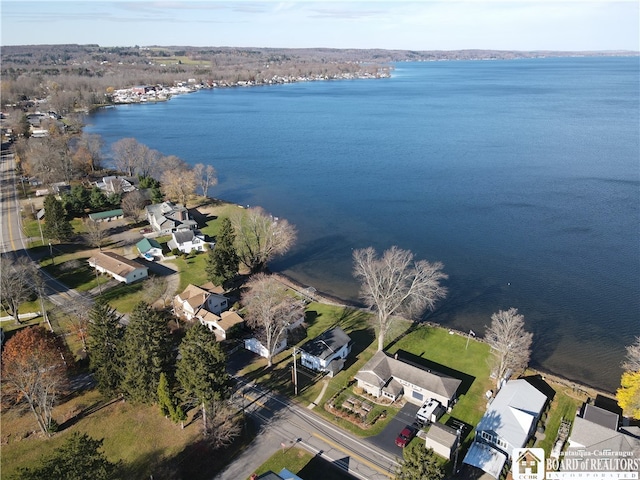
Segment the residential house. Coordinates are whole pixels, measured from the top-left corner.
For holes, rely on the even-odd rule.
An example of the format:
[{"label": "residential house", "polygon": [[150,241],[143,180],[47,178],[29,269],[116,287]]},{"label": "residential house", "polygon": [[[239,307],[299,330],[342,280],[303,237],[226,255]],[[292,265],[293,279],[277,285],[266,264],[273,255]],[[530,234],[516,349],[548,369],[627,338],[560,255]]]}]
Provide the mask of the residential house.
[{"label": "residential house", "polygon": [[498,478],[506,461],[512,457],[514,448],[523,448],[535,432],[535,428],[548,400],[547,396],[524,379],[507,381],[490,404],[476,428],[475,438],[463,462],[480,469],[493,476]]},{"label": "residential house", "polygon": [[235,311],[225,311],[217,315],[204,309],[200,309],[195,316],[201,323],[214,333],[218,341],[222,341],[228,339],[229,335],[233,328],[244,323],[244,319]]},{"label": "residential house", "polygon": [[456,398],[458,389],[463,381],[431,370],[425,369],[388,356],[380,350],[359,370],[355,377],[359,387],[368,393],[376,397],[383,397],[395,402],[401,395],[408,401],[417,405],[422,405],[426,400],[433,399],[437,400],[447,409],[451,408]]},{"label": "residential house", "polygon": [[136,187],[132,184],[134,183],[134,179],[130,177],[128,178],[116,176],[106,176],[108,177],[103,177],[101,181],[96,182],[96,186],[108,194],[121,193],[127,193],[136,190]]},{"label": "residential house", "polygon": [[[262,342],[255,337],[244,339],[244,348],[266,358],[268,357],[268,351],[266,347],[261,343]],[[277,354],[287,348],[287,335],[284,335],[284,338],[282,338],[274,350],[273,355]],[[298,320],[291,324],[287,328],[287,333],[302,325],[305,316],[301,316]]]},{"label": "residential house", "polygon": [[177,316],[186,320],[193,320],[199,310],[203,309],[214,314],[218,315],[229,307],[229,300],[223,295],[212,292],[192,284],[189,284],[183,292],[175,296],[173,302],[174,312]]},{"label": "residential house", "polygon": [[197,233],[193,230],[183,230],[171,232],[172,238],[167,245],[170,250],[177,249],[185,253],[189,253],[194,250],[197,251],[204,251],[204,245],[206,244],[204,235]]},{"label": "residential house", "polygon": [[88,260],[90,266],[98,271],[109,275],[121,282],[128,284],[147,278],[148,274],[148,268],[134,260],[130,260],[122,256],[112,252],[99,252]]},{"label": "residential house", "polygon": [[174,203],[168,201],[158,204],[150,205],[146,207],[147,218],[154,231],[165,234],[170,234],[171,232],[183,230],[192,230],[197,228],[197,223],[190,218],[186,207],[173,204]]},{"label": "residential house", "polygon": [[629,458],[632,454],[636,458],[640,458],[640,439],[625,428],[618,428],[618,415],[607,410],[591,405],[586,405],[581,416],[575,417],[569,439],[569,444],[566,454],[572,458],[583,458],[596,457],[600,460],[613,459],[620,452],[633,452],[626,454]]},{"label": "residential house", "polygon": [[335,327],[324,332],[318,336],[308,341],[300,347],[301,355],[301,364],[306,367],[319,372],[328,372],[331,377],[343,369],[345,360],[351,350],[352,343],[350,337],[339,327]]},{"label": "residential house", "polygon": [[458,446],[458,434],[457,430],[445,425],[441,423],[436,422],[432,423],[425,435],[425,448],[429,449],[430,448],[437,454],[449,460],[451,460]]},{"label": "residential house", "polygon": [[89,218],[94,221],[99,222],[108,222],[119,219],[122,219],[124,215],[122,209],[115,209],[101,212],[97,212],[89,214]]},{"label": "residential house", "polygon": [[136,247],[142,257],[148,260],[152,260],[163,257],[162,248],[159,242],[154,239],[150,238],[145,238],[136,243]]},{"label": "residential house", "polygon": [[255,474],[250,477],[250,480],[303,480],[302,478],[285,468],[284,468],[277,474],[272,471],[266,472],[259,476],[255,475]]}]

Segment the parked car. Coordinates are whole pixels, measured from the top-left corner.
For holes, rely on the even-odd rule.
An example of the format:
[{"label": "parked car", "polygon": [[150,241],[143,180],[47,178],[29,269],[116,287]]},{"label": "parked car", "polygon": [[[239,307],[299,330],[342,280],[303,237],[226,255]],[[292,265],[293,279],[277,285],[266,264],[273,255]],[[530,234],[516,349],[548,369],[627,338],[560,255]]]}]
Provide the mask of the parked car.
[{"label": "parked car", "polygon": [[395,442],[397,446],[402,448],[406,447],[416,434],[416,429],[411,426],[406,426],[399,434]]}]

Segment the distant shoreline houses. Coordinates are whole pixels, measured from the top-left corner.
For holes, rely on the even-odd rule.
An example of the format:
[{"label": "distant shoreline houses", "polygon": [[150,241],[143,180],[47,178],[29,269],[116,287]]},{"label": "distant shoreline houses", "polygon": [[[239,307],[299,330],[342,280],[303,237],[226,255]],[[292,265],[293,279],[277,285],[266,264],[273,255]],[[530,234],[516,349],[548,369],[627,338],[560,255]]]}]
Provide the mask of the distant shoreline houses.
[{"label": "distant shoreline houses", "polygon": [[380,78],[390,78],[390,73],[385,70],[373,74],[368,72],[358,73],[345,72],[328,75],[319,74],[303,75],[274,75],[270,78],[261,80],[239,80],[235,82],[216,82],[212,81],[198,82],[193,77],[184,82],[177,82],[174,86],[156,85],[138,85],[133,87],[115,90],[111,95],[111,101],[115,104],[125,104],[167,101],[173,96],[196,92],[203,89],[243,87],[317,81]]}]

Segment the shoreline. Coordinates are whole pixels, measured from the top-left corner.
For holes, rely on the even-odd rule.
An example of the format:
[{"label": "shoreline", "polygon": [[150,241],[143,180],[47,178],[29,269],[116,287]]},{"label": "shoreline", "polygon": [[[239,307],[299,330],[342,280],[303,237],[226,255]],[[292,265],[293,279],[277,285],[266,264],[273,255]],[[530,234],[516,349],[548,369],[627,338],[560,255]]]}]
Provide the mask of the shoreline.
[{"label": "shoreline", "polygon": [[[365,311],[369,311],[360,305],[335,296],[324,293],[297,280],[286,273],[268,270],[270,274],[276,276],[281,283],[290,288],[309,300],[336,306],[359,309]],[[544,379],[548,377],[554,382],[589,396],[594,393],[610,397],[615,399],[615,391],[609,391],[601,387],[587,383],[582,382],[552,371],[537,367],[528,366],[526,371],[538,374]],[[214,208],[218,206],[230,205],[243,208],[241,205],[218,198],[206,196],[200,196],[206,201],[201,201],[193,208],[198,209]],[[438,323],[426,321],[421,323],[428,326],[447,330],[461,336],[466,336],[467,332],[461,331],[444,326]],[[483,338],[474,337],[476,341],[484,342]],[[403,319],[408,322],[411,320]]]}]

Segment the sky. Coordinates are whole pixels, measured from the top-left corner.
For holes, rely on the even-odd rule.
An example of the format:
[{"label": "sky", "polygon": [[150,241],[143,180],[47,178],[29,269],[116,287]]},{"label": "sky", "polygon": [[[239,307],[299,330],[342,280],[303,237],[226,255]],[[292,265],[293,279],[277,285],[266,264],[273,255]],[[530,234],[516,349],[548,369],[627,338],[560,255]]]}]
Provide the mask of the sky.
[{"label": "sky", "polygon": [[300,0],[291,2],[239,0],[227,1],[154,1],[150,0],[84,1],[66,1],[0,0],[1,45],[54,44],[74,43],[107,46],[146,46],[155,45],[302,48],[308,47],[401,49],[406,50],[447,50],[470,49],[585,51],[596,50],[640,50],[640,2],[636,0],[505,0],[452,0],[382,1],[371,0],[309,1]]}]

